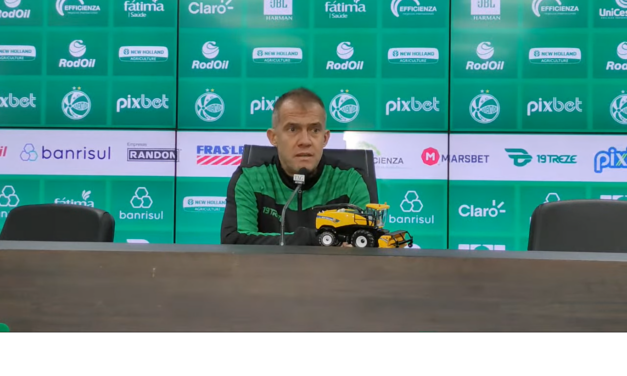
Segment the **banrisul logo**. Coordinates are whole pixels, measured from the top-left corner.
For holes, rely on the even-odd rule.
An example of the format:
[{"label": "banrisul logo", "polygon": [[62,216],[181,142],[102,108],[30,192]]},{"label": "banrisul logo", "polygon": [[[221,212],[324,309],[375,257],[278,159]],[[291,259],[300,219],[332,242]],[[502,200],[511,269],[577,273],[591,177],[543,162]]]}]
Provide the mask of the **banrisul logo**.
[{"label": "banrisul logo", "polygon": [[225,103],[221,96],[214,92],[214,89],[208,90],[207,88],[206,92],[198,97],[195,103],[195,111],[198,117],[203,121],[208,122],[212,122],[216,121],[221,118],[224,113],[225,109]]},{"label": "banrisul logo", "polygon": [[207,59],[206,61],[196,60],[192,60],[192,69],[214,70],[227,70],[229,65],[229,60],[221,60],[217,58],[220,52],[220,48],[215,41],[209,41],[204,43],[202,47],[202,55]]},{"label": "banrisul logo", "polygon": [[37,53],[35,46],[21,45],[0,45],[0,61],[32,61],[36,59]]},{"label": "banrisul logo", "polygon": [[161,12],[165,12],[164,5],[159,1],[163,0],[134,0],[128,1],[128,0],[124,2],[124,11],[127,12],[129,18],[144,18],[148,17],[150,13]]},{"label": "banrisul logo", "polygon": [[475,21],[497,21],[501,19],[501,0],[471,0],[471,15]]},{"label": "banrisul logo", "polygon": [[612,20],[627,20],[627,0],[615,0],[618,7],[602,8],[599,9],[599,15],[601,19]]},{"label": "banrisul logo", "polygon": [[98,4],[99,0],[56,0],[56,9],[57,13],[61,16],[72,15],[94,15],[99,14],[101,10]]},{"label": "banrisul logo", "polygon": [[536,17],[549,16],[570,16],[577,15],[579,11],[578,5],[570,5],[567,3],[572,3],[577,0],[533,0],[532,5],[532,10]]},{"label": "banrisul logo", "polygon": [[252,59],[254,63],[271,64],[298,64],[302,62],[303,58],[303,54],[302,49],[289,47],[277,47],[265,48],[262,47],[258,48],[254,48],[252,54]]},{"label": "banrisul logo", "polygon": [[79,199],[69,198],[65,197],[55,198],[54,203],[57,204],[61,204],[76,205],[83,206],[94,207],[95,205],[94,201],[90,200],[91,191],[83,190],[81,194]]},{"label": "banrisul logo", "polygon": [[362,70],[364,65],[364,61],[360,61],[350,60],[354,53],[354,49],[350,42],[340,42],[336,48],[337,57],[344,62],[328,61],[326,65],[326,70]]},{"label": "banrisul logo", "polygon": [[75,40],[70,43],[69,48],[69,55],[73,58],[63,58],[59,60],[59,68],[94,68],[97,62],[96,59],[87,59],[82,57],[86,54],[87,49],[85,45],[82,40]]},{"label": "banrisul logo", "polygon": [[168,60],[169,54],[168,48],[163,46],[123,46],[119,48],[118,56],[121,62],[164,62]]},{"label": "banrisul logo", "polygon": [[262,96],[261,99],[257,99],[252,101],[250,105],[250,114],[253,115],[258,111],[272,112],[274,109],[274,105],[278,99],[278,96],[276,96],[272,99],[269,99]]},{"label": "banrisul logo", "polygon": [[86,117],[90,113],[91,107],[91,101],[88,95],[82,91],[81,92],[81,87],[74,87],[72,91],[68,92],[64,97],[62,101],[61,108],[65,116],[72,120],[80,120]]},{"label": "banrisul logo", "polygon": [[331,19],[348,19],[351,14],[359,13],[363,13],[367,11],[366,6],[361,0],[336,0],[332,1],[325,1],[325,11]]},{"label": "banrisul logo", "polygon": [[580,48],[532,48],[529,52],[529,61],[533,64],[579,64],[582,58],[582,54]]},{"label": "banrisul logo", "polygon": [[483,62],[468,61],[466,65],[466,70],[487,71],[493,71],[504,70],[505,61],[491,60],[494,56],[495,52],[495,48],[493,47],[491,42],[482,42],[476,47],[476,51],[477,57]]},{"label": "banrisul logo", "polygon": [[490,94],[489,91],[482,91],[482,93],[473,98],[470,104],[470,108],[469,108],[471,117],[477,122],[483,124],[488,124],[496,120],[500,113],[500,105],[496,97]]},{"label": "banrisul logo", "polygon": [[419,0],[391,0],[391,9],[392,13],[395,17],[414,16],[418,16],[422,15],[431,16],[437,13],[437,6],[425,6],[421,5]]},{"label": "banrisul logo", "polygon": [[130,200],[130,207],[133,209],[126,212],[120,210],[119,215],[119,220],[161,220],[165,217],[163,211],[156,212],[150,210],[153,205],[153,200],[151,197],[149,192],[146,187],[138,187]]},{"label": "banrisul logo", "polygon": [[235,0],[204,0],[206,1],[195,2],[191,2],[188,8],[189,13],[196,15],[222,15],[234,9],[233,5],[231,3]]},{"label": "banrisul logo", "polygon": [[336,95],[331,101],[329,108],[330,113],[333,119],[341,123],[349,123],[355,120],[359,113],[360,107],[357,98],[350,94],[349,94],[348,90],[342,90],[340,94]]},{"label": "banrisul logo", "polygon": [[622,125],[627,125],[627,95],[624,90],[622,93],[613,100],[610,106],[610,114],[614,120],[618,123]]},{"label": "banrisul logo", "polygon": [[23,149],[20,155],[21,160],[25,162],[36,162],[41,155],[41,160],[59,160],[63,161],[80,160],[111,160],[112,155],[110,146],[102,149],[92,149],[85,146],[81,148],[70,149],[58,148],[58,149],[49,147],[45,145],[41,146],[40,152],[37,152],[37,148],[33,144],[29,143],[24,145]]},{"label": "banrisul logo", "polygon": [[595,156],[594,161],[594,169],[595,173],[602,173],[606,169],[627,169],[627,147],[625,151],[618,150],[614,147],[610,147],[607,151],[603,150],[599,151]]},{"label": "banrisul logo", "polygon": [[619,44],[616,50],[617,56],[620,60],[616,61],[608,61],[606,65],[606,71],[627,71],[627,40]]},{"label": "banrisul logo", "polygon": [[403,214],[399,216],[389,215],[389,222],[392,224],[396,223],[399,224],[434,224],[435,220],[435,215],[426,216],[419,214],[423,211],[424,205],[417,191],[411,190],[406,192],[404,197],[400,205],[400,209]]},{"label": "banrisul logo", "polygon": [[577,97],[571,101],[565,101],[559,100],[556,96],[551,99],[547,100],[540,98],[536,101],[530,101],[527,106],[527,116],[530,116],[534,113],[551,113],[572,112],[583,112],[582,106],[583,102]]},{"label": "banrisul logo", "polygon": [[264,0],[264,15],[267,21],[291,21],[293,18],[293,0]]},{"label": "banrisul logo", "polygon": [[30,18],[31,10],[29,9],[21,9],[20,6],[22,0],[4,0],[4,5],[10,10],[0,10],[0,19],[26,19]]},{"label": "banrisul logo", "polygon": [[202,213],[220,212],[224,212],[226,205],[226,197],[202,196],[190,196],[183,199],[183,210],[187,212]]},{"label": "banrisul logo", "polygon": [[152,109],[156,110],[161,109],[169,109],[169,98],[164,94],[157,98],[148,98],[145,94],[141,94],[141,96],[137,97],[133,97],[130,95],[118,99],[116,105],[116,112],[120,113],[126,110],[132,111],[135,110],[148,110]]},{"label": "banrisul logo", "polygon": [[35,108],[37,107],[35,102],[37,99],[32,92],[27,96],[21,97],[12,93],[9,93],[8,96],[0,96],[0,108]]},{"label": "banrisul logo", "polygon": [[412,96],[409,100],[403,99],[397,96],[396,100],[391,100],[386,103],[386,116],[388,116],[393,112],[430,112],[432,111],[439,112],[440,110],[438,106],[441,102],[435,97],[431,98],[428,100],[421,101]]},{"label": "banrisul logo", "polygon": [[436,64],[439,60],[439,50],[436,48],[390,48],[387,55],[389,64]]}]

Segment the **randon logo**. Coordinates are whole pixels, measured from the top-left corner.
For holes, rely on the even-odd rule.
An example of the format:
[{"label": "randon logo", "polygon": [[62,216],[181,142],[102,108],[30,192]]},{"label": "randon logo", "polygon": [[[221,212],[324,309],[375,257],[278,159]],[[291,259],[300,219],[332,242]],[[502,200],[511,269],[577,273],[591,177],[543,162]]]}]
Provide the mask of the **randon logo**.
[{"label": "randon logo", "polygon": [[477,122],[484,124],[488,124],[496,120],[500,113],[500,105],[498,101],[494,96],[482,91],[482,94],[478,95],[472,99],[471,103],[469,108],[471,117]]},{"label": "randon logo", "polygon": [[212,122],[216,121],[221,118],[225,110],[225,104],[221,96],[212,91],[206,90],[208,91],[197,98],[195,105],[195,111],[198,117],[203,121],[208,122]]},{"label": "randon logo", "polygon": [[351,122],[356,119],[359,113],[360,108],[358,100],[352,95],[347,93],[349,91],[342,91],[342,93],[338,94],[331,100],[330,107],[330,111],[332,118],[341,123],[347,123]]},{"label": "randon logo", "polygon": [[130,202],[132,207],[135,209],[148,209],[152,206],[153,202],[146,187],[138,187],[135,192]]},{"label": "randon logo", "polygon": [[418,213],[422,211],[423,205],[416,191],[408,191],[400,205],[401,209],[404,213]]}]

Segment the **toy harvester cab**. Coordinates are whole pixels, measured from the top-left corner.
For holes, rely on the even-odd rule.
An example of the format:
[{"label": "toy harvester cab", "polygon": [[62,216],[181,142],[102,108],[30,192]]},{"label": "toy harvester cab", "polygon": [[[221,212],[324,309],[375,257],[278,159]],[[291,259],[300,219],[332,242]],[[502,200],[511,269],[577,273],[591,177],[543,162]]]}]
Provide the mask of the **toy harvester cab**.
[{"label": "toy harvester cab", "polygon": [[393,232],[384,229],[389,206],[387,204],[366,204],[366,210],[351,204],[334,204],[317,207],[316,227],[320,246],[338,246],[345,242],[359,248],[371,247],[388,248],[401,248],[413,245],[413,239],[407,231],[401,230]]}]

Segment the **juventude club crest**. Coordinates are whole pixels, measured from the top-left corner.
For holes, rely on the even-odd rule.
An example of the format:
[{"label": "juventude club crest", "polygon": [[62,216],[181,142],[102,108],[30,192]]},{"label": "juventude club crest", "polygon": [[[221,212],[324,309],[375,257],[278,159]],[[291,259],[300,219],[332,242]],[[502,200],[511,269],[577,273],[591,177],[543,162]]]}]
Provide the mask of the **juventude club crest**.
[{"label": "juventude club crest", "polygon": [[489,90],[484,93],[482,90],[482,94],[478,95],[472,99],[470,106],[470,114],[473,119],[478,122],[483,124],[487,124],[492,122],[498,118],[500,111],[500,105],[497,99],[492,95],[488,94]]},{"label": "juventude club crest", "polygon": [[627,95],[624,90],[621,95],[617,96],[613,101],[610,106],[610,112],[613,119],[620,124],[627,125]]},{"label": "juventude club crest", "polygon": [[210,92],[207,88],[207,92],[198,97],[195,104],[195,111],[198,117],[202,120],[206,122],[213,122],[218,120],[222,116],[224,112],[225,106],[224,102],[221,96],[213,92],[212,88]]},{"label": "juventude club crest", "polygon": [[91,103],[90,99],[88,95],[82,91],[80,87],[74,87],[73,90],[65,95],[62,101],[62,111],[69,119],[74,120],[79,120],[85,118],[89,114],[91,107]]},{"label": "juventude club crest", "polygon": [[348,94],[348,90],[342,90],[340,94],[336,95],[331,101],[330,106],[330,111],[332,118],[341,123],[347,123],[351,122],[356,119],[359,113],[359,103],[357,99],[352,95]]}]

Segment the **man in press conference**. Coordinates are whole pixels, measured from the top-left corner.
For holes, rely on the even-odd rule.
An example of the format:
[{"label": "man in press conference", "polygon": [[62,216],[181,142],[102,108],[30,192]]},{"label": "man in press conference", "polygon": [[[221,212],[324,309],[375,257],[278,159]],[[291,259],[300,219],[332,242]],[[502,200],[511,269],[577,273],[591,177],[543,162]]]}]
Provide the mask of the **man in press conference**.
[{"label": "man in press conference", "polygon": [[340,203],[348,203],[363,207],[370,201],[367,185],[358,171],[338,160],[332,160],[324,155],[323,150],[332,134],[326,128],[326,111],[322,100],[310,90],[299,88],[283,94],[275,103],[272,118],[272,126],[267,132],[268,139],[277,150],[277,155],[268,163],[245,167],[239,166],[232,176],[227,190],[226,207],[221,230],[221,244],[280,244],[281,214],[285,204],[294,192],[301,174],[306,177],[301,189],[286,210],[285,229],[285,245],[319,245],[315,228],[316,206]]}]

